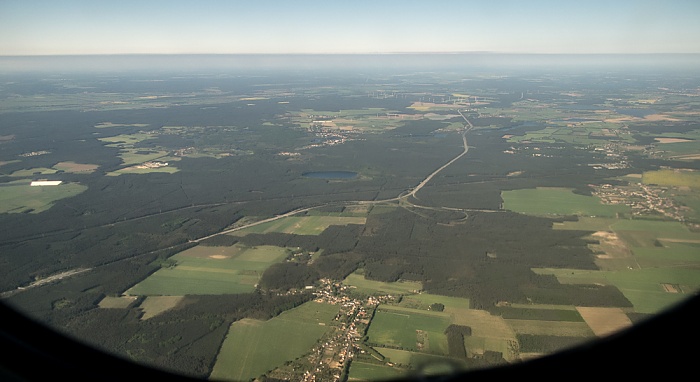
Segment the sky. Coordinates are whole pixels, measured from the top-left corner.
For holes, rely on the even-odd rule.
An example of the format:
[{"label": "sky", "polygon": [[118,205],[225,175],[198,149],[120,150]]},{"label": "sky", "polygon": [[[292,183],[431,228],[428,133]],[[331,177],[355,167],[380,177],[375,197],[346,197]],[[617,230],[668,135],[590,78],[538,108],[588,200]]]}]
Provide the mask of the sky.
[{"label": "sky", "polygon": [[524,0],[520,1],[472,0],[386,0],[318,1],[314,0],[194,1],[150,1],[144,0],[92,1],[65,0],[61,1],[0,0],[0,56],[46,55],[139,54],[231,54],[460,52],[587,54],[592,53],[700,53],[700,1],[694,0],[584,0],[574,1]]}]

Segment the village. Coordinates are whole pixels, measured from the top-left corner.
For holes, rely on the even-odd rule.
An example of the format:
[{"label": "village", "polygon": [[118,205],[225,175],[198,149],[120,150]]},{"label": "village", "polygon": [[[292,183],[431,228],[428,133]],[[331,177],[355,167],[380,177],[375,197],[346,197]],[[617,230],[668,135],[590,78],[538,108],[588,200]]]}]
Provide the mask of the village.
[{"label": "village", "polygon": [[293,367],[294,373],[290,373],[288,368],[279,368],[266,375],[272,378],[307,382],[324,381],[340,381],[348,371],[352,359],[359,353],[365,353],[366,345],[362,345],[368,328],[376,307],[381,303],[388,303],[396,300],[397,296],[387,295],[369,296],[365,299],[354,293],[354,287],[345,285],[341,282],[328,279],[321,279],[313,289],[314,301],[327,304],[338,305],[340,309],[334,320],[335,328],[325,336],[301,359],[296,360]]}]

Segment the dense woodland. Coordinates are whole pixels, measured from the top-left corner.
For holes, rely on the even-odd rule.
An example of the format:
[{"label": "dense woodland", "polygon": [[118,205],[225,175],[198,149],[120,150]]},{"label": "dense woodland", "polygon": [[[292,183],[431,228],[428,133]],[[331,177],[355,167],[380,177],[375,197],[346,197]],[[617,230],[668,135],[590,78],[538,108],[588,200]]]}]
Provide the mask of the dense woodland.
[{"label": "dense woodland", "polygon": [[[40,177],[84,184],[89,188],[79,195],[58,201],[43,213],[0,213],[0,291],[13,291],[43,277],[82,267],[90,270],[47,286],[7,294],[5,302],[64,332],[125,357],[200,377],[207,377],[230,323],[244,317],[267,319],[311,299],[307,294],[280,296],[269,291],[300,289],[322,278],[341,280],[361,267],[368,279],[391,282],[402,279],[420,281],[428,293],[469,298],[472,307],[502,314],[498,302],[628,307],[632,304],[613,286],[561,284],[552,276],[534,274],[532,267],[596,269],[585,231],[552,230],[555,220],[502,211],[501,191],[546,186],[568,187],[580,194],[591,194],[588,185],[625,172],[613,169],[603,175],[585,164],[604,160],[604,154],[565,143],[533,144],[545,157],[504,154],[513,144],[502,139],[504,134],[523,134],[543,127],[513,122],[510,117],[470,116],[477,129],[468,134],[470,152],[433,179],[412,201],[422,208],[391,202],[371,208],[365,225],[331,226],[318,236],[275,233],[212,237],[198,245],[272,245],[324,252],[312,263],[285,262],[273,265],[263,273],[257,293],[214,296],[188,296],[177,308],[147,320],[140,320],[140,309],[99,309],[96,304],[105,296],[118,296],[159,269],[167,258],[196,244],[192,241],[221,231],[245,217],[269,217],[304,207],[323,206],[328,213],[354,201],[391,199],[419,183],[428,174],[463,151],[461,137],[457,132],[434,133],[460,119],[452,116],[440,121],[407,121],[396,129],[365,134],[359,139],[303,151],[295,161],[277,154],[311,144],[316,138],[289,120],[290,113],[304,109],[333,112],[342,110],[380,108],[404,114],[418,113],[409,107],[424,91],[395,78],[374,84],[363,77],[361,83],[404,88],[410,97],[378,98],[350,95],[336,89],[358,85],[358,78],[340,77],[333,89],[308,91],[315,85],[329,86],[328,78],[290,77],[269,73],[266,84],[285,83],[284,97],[256,101],[253,107],[232,99],[199,98],[201,104],[171,104],[161,108],[146,104],[127,110],[68,110],[3,112],[3,134],[13,138],[0,141],[1,161],[20,160],[0,166],[0,186],[14,180],[13,171],[53,166],[64,161],[100,165],[96,173],[57,173]],[[159,134],[136,145],[144,150],[206,148],[238,154],[224,157],[184,157],[175,163],[179,173],[104,175],[122,167],[118,150],[97,138],[160,129],[164,126],[187,126],[182,134]],[[149,82],[81,79],[103,92],[145,94],[152,92],[188,92],[216,86],[226,94],[249,95],[258,91],[259,79],[245,78],[170,80],[157,85]],[[557,85],[547,79],[539,84],[518,79],[478,79],[467,86],[460,82],[439,85],[451,91],[495,93],[490,108],[508,107],[525,91]],[[575,338],[520,335],[521,349],[559,349],[575,344]],[[70,95],[73,90],[37,81],[26,87],[9,84],[5,90],[19,94]],[[470,334],[469,328],[451,326],[447,332],[451,356],[466,355],[463,338]],[[303,178],[306,171],[349,170],[362,175],[349,181]],[[631,154],[629,159],[639,169],[656,169],[676,162]],[[584,85],[601,90],[600,98],[577,99],[578,106],[603,102],[620,91],[606,91],[609,83],[593,81]],[[665,132],[683,132],[698,128],[695,124],[660,124]],[[133,126],[99,129],[94,126],[103,122],[149,125],[145,128]],[[501,355],[488,352],[484,359],[469,362],[502,362]],[[551,94],[530,93],[531,98],[552,101]],[[629,128],[642,133],[653,127],[640,123]],[[48,150],[46,155],[19,157],[25,152]],[[471,209],[466,212],[433,209],[429,207]],[[697,166],[697,161],[684,164],[685,168]]]}]

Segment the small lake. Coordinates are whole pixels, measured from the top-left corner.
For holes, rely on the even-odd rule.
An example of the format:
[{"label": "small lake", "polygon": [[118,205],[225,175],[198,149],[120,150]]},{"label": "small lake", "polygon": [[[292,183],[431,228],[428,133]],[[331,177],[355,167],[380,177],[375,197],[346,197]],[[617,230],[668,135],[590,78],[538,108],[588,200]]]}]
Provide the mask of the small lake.
[{"label": "small lake", "polygon": [[349,171],[318,171],[314,172],[306,172],[301,175],[309,178],[326,179],[351,179],[357,177],[358,173]]}]

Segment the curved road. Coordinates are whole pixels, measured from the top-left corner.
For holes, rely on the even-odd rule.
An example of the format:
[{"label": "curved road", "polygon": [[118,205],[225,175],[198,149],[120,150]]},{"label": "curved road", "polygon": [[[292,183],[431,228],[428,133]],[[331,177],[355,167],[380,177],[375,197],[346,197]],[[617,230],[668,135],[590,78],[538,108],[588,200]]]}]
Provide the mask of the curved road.
[{"label": "curved road", "polygon": [[[466,122],[462,132],[463,148],[462,152],[434,171],[430,174],[414,188],[409,192],[393,198],[379,200],[365,201],[354,201],[342,202],[342,204],[376,204],[397,201],[408,198],[410,196],[415,197],[415,194],[421,189],[436,175],[462,157],[467,154],[469,148],[467,143],[466,134],[474,128],[471,122],[458,110],[458,112]],[[233,232],[280,219],[286,217],[292,216],[298,213],[307,211],[334,203],[326,203],[326,204],[309,207],[300,208],[289,212],[258,221],[225,230],[220,232],[189,241],[191,242],[198,243],[202,241],[216,236]]]},{"label": "curved road", "polygon": [[[466,134],[474,128],[471,122],[458,110],[458,112],[466,122],[462,132],[463,148],[462,152],[434,171],[430,174],[414,188],[410,192],[402,194],[396,197],[382,200],[360,201],[353,201],[329,203],[308,207],[301,208],[265,219],[225,230],[196,239],[190,240],[189,243],[198,243],[204,240],[217,236],[237,231],[269,222],[277,220],[324,206],[335,204],[377,204],[389,202],[394,202],[406,199],[410,196],[415,198],[415,194],[420,190],[436,175],[462,157],[468,153],[468,147]],[[79,268],[52,276],[24,287],[20,287],[15,290],[6,292],[1,295],[4,295],[19,292],[30,288],[47,284],[60,279],[68,277],[91,270],[93,268]],[[147,253],[153,253],[167,249],[174,248],[182,244],[178,244],[166,248],[162,248]],[[132,259],[126,258],[113,261],[116,262]],[[136,219],[142,219],[147,217],[140,217]],[[186,208],[191,208],[194,206],[187,206]],[[414,205],[416,208],[421,206]],[[162,212],[168,213],[173,211]]]},{"label": "curved road", "polygon": [[409,193],[395,199],[405,198],[409,196],[415,197],[415,194],[423,187],[437,174],[456,161],[468,153],[468,146],[466,138],[466,133],[473,128],[472,124],[466,118],[462,113],[458,111],[463,118],[467,121],[467,123],[470,127],[464,129],[462,133],[463,145],[463,152],[458,155],[430,174]]}]

